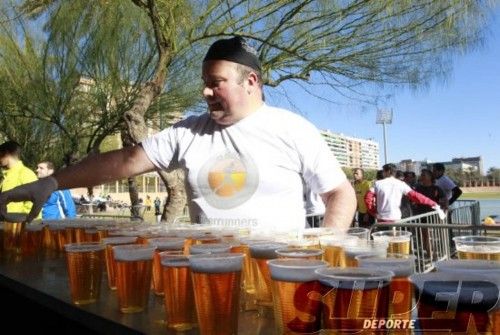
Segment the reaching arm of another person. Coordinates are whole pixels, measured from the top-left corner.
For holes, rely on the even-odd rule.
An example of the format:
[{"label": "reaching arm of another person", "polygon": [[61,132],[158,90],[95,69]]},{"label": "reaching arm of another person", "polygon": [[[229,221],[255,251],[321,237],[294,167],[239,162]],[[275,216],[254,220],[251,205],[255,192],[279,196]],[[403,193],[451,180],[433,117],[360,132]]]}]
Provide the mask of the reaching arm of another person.
[{"label": "reaching arm of another person", "polygon": [[377,212],[376,207],[376,197],[375,192],[371,189],[365,194],[364,201],[367,208],[368,213],[374,217],[376,217]]},{"label": "reaching arm of another person", "polygon": [[146,154],[142,146],[138,145],[101,154],[89,156],[77,164],[68,167],[58,171],[51,176],[15,188],[9,191],[0,194],[0,216],[8,218],[6,207],[9,202],[16,201],[29,201],[33,202],[33,206],[25,221],[31,221],[39,212],[50,194],[58,189],[63,189],[81,187],[87,187],[101,184],[154,170],[155,167]]},{"label": "reaching arm of another person", "polygon": [[322,198],[326,205],[324,220],[324,226],[337,228],[342,231],[346,231],[351,224],[356,208],[356,199],[354,190],[349,181],[346,180],[333,190],[326,193],[321,194]]},{"label": "reaching arm of another person", "polygon": [[438,204],[432,200],[424,195],[416,191],[412,190],[405,194],[411,202],[415,203],[416,204],[426,205],[430,207],[434,207]]},{"label": "reaching arm of another person", "polygon": [[455,186],[452,190],[452,196],[449,200],[449,205],[450,205],[454,202],[461,196],[462,192],[462,190],[457,186]]}]

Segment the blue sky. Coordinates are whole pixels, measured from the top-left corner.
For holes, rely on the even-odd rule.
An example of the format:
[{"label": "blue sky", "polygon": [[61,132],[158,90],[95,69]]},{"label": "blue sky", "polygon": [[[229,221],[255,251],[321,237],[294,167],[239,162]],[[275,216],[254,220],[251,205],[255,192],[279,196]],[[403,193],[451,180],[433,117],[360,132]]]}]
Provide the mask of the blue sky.
[{"label": "blue sky", "polygon": [[[398,162],[403,159],[439,161],[447,161],[454,157],[483,156],[485,173],[492,165],[500,169],[500,8],[497,8],[495,17],[489,24],[485,46],[475,51],[454,58],[453,68],[447,81],[432,84],[430,88],[419,92],[400,91],[392,92],[395,96],[387,107],[392,108],[394,113],[393,124],[387,126],[388,154],[388,162]],[[319,128],[363,138],[371,138],[380,144],[380,163],[383,164],[383,140],[382,125],[375,125],[376,111],[375,107],[362,107],[358,102],[347,100],[340,100],[338,105],[322,101],[307,94],[292,85],[286,84],[283,88],[287,90],[295,107],[290,106],[286,100],[271,92],[268,103],[298,111]]]}]

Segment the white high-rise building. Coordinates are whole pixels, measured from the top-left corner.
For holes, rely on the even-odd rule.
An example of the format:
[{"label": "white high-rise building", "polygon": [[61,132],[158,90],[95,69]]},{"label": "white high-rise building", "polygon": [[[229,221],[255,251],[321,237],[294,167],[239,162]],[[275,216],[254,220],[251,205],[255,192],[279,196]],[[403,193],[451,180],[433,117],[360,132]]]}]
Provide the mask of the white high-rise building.
[{"label": "white high-rise building", "polygon": [[331,150],[336,157],[342,167],[354,168],[359,167],[366,169],[379,169],[379,144],[372,140],[352,137],[339,133],[335,133],[328,130],[319,131]]}]

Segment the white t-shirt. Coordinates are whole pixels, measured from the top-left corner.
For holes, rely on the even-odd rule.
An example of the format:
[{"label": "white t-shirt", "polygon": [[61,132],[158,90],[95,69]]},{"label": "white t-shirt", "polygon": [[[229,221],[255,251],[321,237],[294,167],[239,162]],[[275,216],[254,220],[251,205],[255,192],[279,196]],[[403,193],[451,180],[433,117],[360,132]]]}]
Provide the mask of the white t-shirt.
[{"label": "white t-shirt", "polygon": [[200,222],[230,226],[249,227],[258,230],[301,230],[304,226],[304,212],[302,177],[313,192],[320,194],[327,192],[339,186],[346,178],[337,161],[315,127],[300,116],[285,110],[263,105],[258,110],[231,126],[219,126],[206,114],[199,116],[192,116],[142,142],[145,152],[154,165],[161,169],[179,166],[184,167],[187,173],[189,204],[192,219]]},{"label": "white t-shirt", "polygon": [[320,195],[311,191],[307,189],[305,191],[305,199],[304,199],[306,214],[309,215],[324,215],[326,210],[325,205]]},{"label": "white t-shirt", "polygon": [[402,196],[413,190],[408,185],[400,180],[393,177],[388,177],[381,180],[376,181],[374,185],[374,191],[376,196],[377,210],[377,218],[384,220],[400,220],[402,215],[400,208]]},{"label": "white t-shirt", "polygon": [[453,194],[452,190],[456,187],[456,185],[448,176],[444,175],[443,174],[440,178],[436,179],[435,184],[443,190],[446,196],[447,200],[450,200]]}]

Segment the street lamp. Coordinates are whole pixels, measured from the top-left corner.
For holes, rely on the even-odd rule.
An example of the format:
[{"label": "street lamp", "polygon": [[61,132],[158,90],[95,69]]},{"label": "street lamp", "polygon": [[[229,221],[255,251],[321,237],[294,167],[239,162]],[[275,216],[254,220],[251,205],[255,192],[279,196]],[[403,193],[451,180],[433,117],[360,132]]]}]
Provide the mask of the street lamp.
[{"label": "street lamp", "polygon": [[386,124],[390,124],[392,123],[393,113],[392,109],[379,109],[377,111],[376,124],[382,124],[383,126],[384,151],[384,164],[387,164],[387,150],[386,129]]}]

